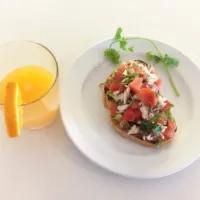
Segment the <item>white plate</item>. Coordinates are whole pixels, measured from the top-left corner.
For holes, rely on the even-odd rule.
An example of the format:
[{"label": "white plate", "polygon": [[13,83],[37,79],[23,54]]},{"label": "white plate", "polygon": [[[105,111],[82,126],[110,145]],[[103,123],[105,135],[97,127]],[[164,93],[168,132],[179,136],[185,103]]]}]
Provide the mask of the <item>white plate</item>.
[{"label": "white plate", "polygon": [[[176,97],[169,83],[165,73],[161,65],[155,65],[158,74],[163,80],[162,93],[171,101],[176,105],[173,109],[173,113],[177,121],[178,130],[175,138],[173,142],[160,149],[153,149],[142,146],[119,136],[111,126],[109,122],[109,115],[102,102],[102,94],[98,86],[112,71],[114,66],[104,58],[103,53],[104,49],[108,47],[111,41],[107,40],[93,46],[87,50],[76,60],[74,64],[67,72],[64,77],[64,80],[61,86],[61,113],[63,122],[68,134],[73,142],[86,156],[99,165],[115,173],[130,177],[145,178],[156,178],[169,175],[181,170],[198,158],[200,152],[200,148],[199,120],[200,102],[199,87],[200,71],[191,60],[177,50],[161,42],[155,41],[163,53],[166,53],[180,60],[180,65],[176,68],[171,68],[170,71],[181,94],[181,97]],[[151,44],[145,41],[135,40],[128,43],[134,46],[136,52],[132,53],[122,53],[122,61],[138,59],[145,61],[145,53],[149,51],[156,53]]]}]

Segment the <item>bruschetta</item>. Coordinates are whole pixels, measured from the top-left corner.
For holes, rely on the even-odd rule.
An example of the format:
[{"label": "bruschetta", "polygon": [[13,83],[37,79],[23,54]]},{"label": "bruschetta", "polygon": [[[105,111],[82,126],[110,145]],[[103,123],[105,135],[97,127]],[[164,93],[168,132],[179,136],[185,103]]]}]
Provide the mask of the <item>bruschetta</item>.
[{"label": "bruschetta", "polygon": [[160,88],[162,81],[156,75],[154,67],[140,60],[133,60],[135,61],[123,62],[117,67],[101,86],[103,90],[104,102],[105,107],[109,110],[110,118],[112,125],[120,135],[128,139],[149,147],[157,147],[171,141],[174,137],[177,128],[175,120],[171,113],[172,103],[165,98],[160,92]]}]

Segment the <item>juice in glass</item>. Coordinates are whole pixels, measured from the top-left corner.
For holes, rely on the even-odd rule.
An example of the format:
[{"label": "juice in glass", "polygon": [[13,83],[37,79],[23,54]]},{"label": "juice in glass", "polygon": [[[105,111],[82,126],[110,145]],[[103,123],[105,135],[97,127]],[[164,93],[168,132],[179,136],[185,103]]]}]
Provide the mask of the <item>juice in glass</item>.
[{"label": "juice in glass", "polygon": [[[59,106],[58,91],[58,67],[55,58],[51,52],[45,47],[36,43],[23,41],[21,42],[16,42],[7,44],[4,48],[0,48],[0,65],[4,70],[0,69],[0,105],[3,107],[6,88],[6,85],[11,82],[17,83],[19,87],[22,100],[22,105],[19,105],[22,109],[23,126],[33,129],[40,128],[50,123],[55,117]],[[8,54],[13,59],[7,59],[9,58]]]}]

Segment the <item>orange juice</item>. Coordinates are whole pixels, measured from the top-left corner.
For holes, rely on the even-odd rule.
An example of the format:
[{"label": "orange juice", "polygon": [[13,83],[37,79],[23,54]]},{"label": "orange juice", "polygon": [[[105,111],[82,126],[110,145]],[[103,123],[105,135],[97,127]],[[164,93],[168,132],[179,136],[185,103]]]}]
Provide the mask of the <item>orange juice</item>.
[{"label": "orange juice", "polygon": [[5,94],[5,88],[8,82],[17,82],[19,86],[21,93],[22,100],[24,105],[23,108],[23,120],[24,126],[31,128],[38,128],[47,124],[54,119],[59,104],[58,99],[58,89],[56,84],[52,89],[53,83],[54,85],[55,78],[51,72],[46,69],[42,67],[36,66],[25,66],[16,69],[7,74],[0,82],[0,103],[3,103],[4,98]]}]

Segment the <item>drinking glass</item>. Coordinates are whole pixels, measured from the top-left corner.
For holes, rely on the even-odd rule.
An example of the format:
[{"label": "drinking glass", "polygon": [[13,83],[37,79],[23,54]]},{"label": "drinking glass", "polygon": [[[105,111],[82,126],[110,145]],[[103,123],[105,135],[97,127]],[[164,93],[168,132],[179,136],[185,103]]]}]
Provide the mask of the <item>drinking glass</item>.
[{"label": "drinking glass", "polygon": [[[25,87],[28,91],[31,88],[34,93],[40,91],[45,85],[49,79],[49,74],[51,74],[51,83],[42,94],[35,99],[29,99],[31,100],[20,105],[22,108],[23,126],[27,128],[33,129],[37,129],[43,127],[52,122],[56,115],[59,106],[58,81],[58,75],[59,73],[58,64],[55,57],[51,51],[46,47],[38,43],[29,41],[13,41],[0,46],[0,83],[6,76],[12,72],[14,74],[18,71],[24,67],[27,67],[26,71],[21,70],[22,72],[20,80],[24,80]],[[29,77],[38,81],[37,76],[42,76],[41,82],[37,82],[34,86],[29,84]],[[38,66],[38,73],[37,72],[34,77],[31,70],[27,69],[31,66]],[[2,98],[0,101],[0,106],[2,113],[4,103]],[[40,74],[43,68],[45,72],[49,71],[47,73]],[[0,88],[0,94],[3,94],[3,89],[5,88]],[[37,70],[35,67],[34,70]],[[22,95],[23,98],[23,92]]]}]

